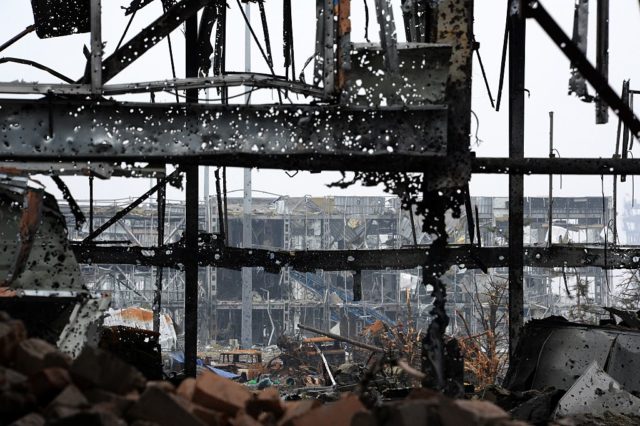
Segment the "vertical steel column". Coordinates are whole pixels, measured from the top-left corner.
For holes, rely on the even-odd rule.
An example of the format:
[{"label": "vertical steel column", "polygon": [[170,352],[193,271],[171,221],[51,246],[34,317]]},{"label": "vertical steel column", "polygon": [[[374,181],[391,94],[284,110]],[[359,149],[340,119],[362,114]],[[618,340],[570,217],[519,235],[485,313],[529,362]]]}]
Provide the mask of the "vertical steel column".
[{"label": "vertical steel column", "polygon": [[[198,330],[198,233],[199,207],[199,171],[197,165],[189,165],[184,167],[186,174],[185,239],[186,245],[184,264],[185,268],[185,311],[184,321],[185,339],[185,372],[187,376],[195,377],[196,373],[197,344]],[[186,40],[185,53],[186,77],[197,77],[197,16],[193,16],[186,21],[185,42]],[[186,94],[187,102],[197,102],[198,89],[187,89]]]},{"label": "vertical steel column", "polygon": [[[253,342],[252,335],[252,269],[247,267],[242,267],[242,298],[241,321],[241,344],[243,348],[250,348]],[[251,169],[244,169],[244,189],[243,212],[243,248],[249,248],[252,244],[252,194]]]},{"label": "vertical steel column", "polygon": [[[609,0],[597,0],[597,10],[596,59],[596,69],[608,82],[609,60],[608,52],[609,46]],[[596,100],[596,124],[604,124],[608,122],[608,105],[601,98],[598,94]]]},{"label": "vertical steel column", "polygon": [[[252,269],[244,267],[241,271],[242,280],[241,307],[241,346],[244,348],[250,348],[253,342],[252,335]],[[243,248],[249,248],[252,244],[252,193],[251,168],[244,168],[244,175],[243,222]],[[250,73],[251,67],[251,35],[248,25],[245,29],[245,71]],[[245,5],[245,13],[249,22],[251,9],[249,1]],[[248,105],[250,99],[249,93],[245,97],[245,101]]]},{"label": "vertical steel column", "polygon": [[[553,211],[553,176],[551,173],[548,178],[549,178],[549,195],[548,226],[549,226],[548,233],[548,242],[547,246],[550,247],[552,244],[552,240],[553,232],[552,234]],[[549,158],[555,158],[553,141],[554,131],[554,112],[550,110],[549,115],[550,124],[549,133]]]},{"label": "vertical steel column", "polygon": [[[523,212],[524,176],[512,174],[509,177],[509,354],[513,357],[523,324],[524,299],[523,276]],[[525,65],[525,44],[526,26],[524,13],[521,0],[510,0],[509,16],[510,22],[509,53],[509,157],[513,159],[524,158],[524,119],[525,107],[524,103]]]},{"label": "vertical steel column", "polygon": [[[157,221],[157,245],[160,250],[164,244],[164,229],[165,217],[166,195],[166,183],[159,186],[157,194],[157,212],[158,216]],[[156,280],[153,303],[153,331],[158,332],[160,331],[160,319],[162,304],[163,276],[163,267],[157,267]],[[158,177],[158,184],[161,178],[164,178],[164,174]]]}]

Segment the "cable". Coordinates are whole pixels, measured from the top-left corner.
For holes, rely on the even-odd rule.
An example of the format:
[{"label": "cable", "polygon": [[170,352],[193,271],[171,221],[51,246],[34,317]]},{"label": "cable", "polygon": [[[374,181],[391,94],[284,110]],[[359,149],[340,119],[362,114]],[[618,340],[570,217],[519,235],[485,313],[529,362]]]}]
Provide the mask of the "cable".
[{"label": "cable", "polygon": [[471,109],[471,113],[474,117],[476,121],[475,140],[476,146],[479,146],[483,141],[479,139],[478,134],[479,134],[480,122],[480,121],[476,113],[472,110]]},{"label": "cable", "polygon": [[500,71],[499,82],[496,105],[496,111],[499,111],[501,102],[504,81],[506,61],[508,42],[510,30],[509,11],[510,4],[510,0],[507,0],[507,10],[505,26],[501,59]]},{"label": "cable", "polygon": [[368,34],[369,20],[369,9],[367,0],[364,0],[365,20],[365,30],[364,37],[368,44],[370,41]]},{"label": "cable", "polygon": [[15,36],[10,39],[6,42],[1,45],[0,46],[0,52],[6,49],[27,35],[35,30],[35,25],[31,25],[27,27],[22,31]]},{"label": "cable", "polygon": [[[270,63],[268,58],[257,37],[253,29],[249,20],[244,11],[240,2],[240,0],[235,0],[239,8],[245,22],[249,29],[251,34],[261,53],[261,54],[267,63],[271,72],[274,77],[276,76],[273,67]],[[282,104],[282,99],[280,89],[276,89],[278,90],[279,103]]]},{"label": "cable", "polygon": [[[176,79],[176,75],[174,58],[173,54],[171,38],[170,34],[168,34],[167,37],[169,52],[171,68],[172,72],[172,76],[174,80]],[[165,13],[166,15],[167,9],[167,5],[164,1],[162,2],[163,6],[163,13]],[[175,89],[175,95],[177,104],[179,101],[178,91],[179,90]]]},{"label": "cable", "polygon": [[2,57],[0,60],[0,64],[5,63],[17,63],[32,66],[36,68],[44,71],[70,84],[75,84],[74,80],[46,66],[31,60],[11,57]]},{"label": "cable", "polygon": [[476,54],[478,59],[485,85],[490,101],[492,108],[495,109],[495,105],[486,73],[480,53],[480,44],[475,39],[475,34],[473,38],[473,42],[474,51]]},{"label": "cable", "polygon": [[[604,259],[605,279],[607,286],[608,293],[610,289],[608,277],[606,270],[608,262],[608,250],[607,252],[608,244],[608,240],[609,222],[605,225],[604,248]],[[602,204],[603,220],[606,216],[606,202],[604,190],[604,175],[601,175],[601,186],[602,200]]]},{"label": "cable", "polygon": [[[211,99],[202,98],[198,98],[198,102],[202,102],[207,103],[205,102],[223,101],[243,96],[247,94],[250,94],[255,91],[261,89],[269,89],[267,88],[253,88],[249,90],[242,93],[231,96],[224,97]],[[176,94],[178,95],[175,95],[181,98],[185,99],[188,97],[185,95]],[[172,94],[174,93],[168,89],[165,89],[161,91]],[[278,90],[276,89],[270,88],[272,89],[270,90]]]}]

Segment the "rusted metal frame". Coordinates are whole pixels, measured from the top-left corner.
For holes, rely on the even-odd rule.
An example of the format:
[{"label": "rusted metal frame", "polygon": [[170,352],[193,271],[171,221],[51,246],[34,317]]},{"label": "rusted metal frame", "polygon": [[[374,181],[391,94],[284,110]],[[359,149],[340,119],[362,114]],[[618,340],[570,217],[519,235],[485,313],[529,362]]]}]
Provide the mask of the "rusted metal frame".
[{"label": "rusted metal frame", "polygon": [[[161,16],[113,53],[102,62],[102,82],[105,83],[113,78],[167,36],[184,22],[196,15],[199,10],[212,1],[210,0],[184,0],[168,9],[166,13]],[[84,78],[77,83],[83,83]]]},{"label": "rusted metal frame", "polygon": [[535,19],[543,29],[576,67],[580,72],[594,88],[598,94],[600,99],[616,112],[621,119],[637,137],[640,132],[640,121],[629,108],[609,85],[606,78],[594,67],[580,50],[569,38],[543,7],[540,1],[532,0],[526,1],[527,16]]},{"label": "rusted metal frame", "polygon": [[38,230],[40,225],[43,207],[44,191],[28,188],[25,193],[22,208],[22,213],[19,224],[19,240],[14,259],[4,280],[0,285],[0,287],[5,286],[10,286],[15,280],[24,270],[28,260]]},{"label": "rusted metal frame", "polygon": [[90,242],[115,223],[125,216],[157,191],[162,185],[166,185],[166,182],[176,177],[182,170],[177,169],[169,175],[163,178],[153,187],[146,192],[141,196],[126,207],[121,210],[97,229],[90,233],[83,241],[85,244]]},{"label": "rusted metal frame", "polygon": [[[238,270],[243,267],[262,267],[268,272],[277,273],[283,268],[289,268],[301,272],[313,272],[317,270],[333,271],[392,270],[408,270],[434,261],[428,251],[429,247],[376,250],[271,250],[252,248],[203,246],[199,247],[197,256],[199,265]],[[621,246],[613,250],[607,250],[607,261],[605,262],[604,247],[600,245],[567,245],[555,244],[551,247],[535,246],[524,246],[523,260],[524,266],[540,268],[570,268],[595,267],[611,270],[640,268],[640,246]],[[186,254],[184,246],[173,244],[161,249],[154,247],[132,247],[93,245],[83,245],[79,243],[70,243],[79,263],[92,264],[126,264],[146,266],[163,266],[169,268],[179,268]],[[482,247],[466,244],[447,246],[439,260],[449,265],[456,265],[469,269],[484,269],[509,267],[511,254],[509,247]]]},{"label": "rusted metal frame", "polygon": [[337,46],[337,81],[336,88],[340,93],[345,87],[347,77],[346,77],[351,68],[351,39],[350,37],[351,31],[350,8],[351,0],[339,0],[338,7],[338,24],[337,37],[338,41]]},{"label": "rusted metal frame", "polygon": [[[521,0],[510,0],[509,16],[510,20],[509,51],[509,158],[514,159],[524,159],[525,92],[525,75],[526,21]],[[524,265],[522,256],[511,256],[509,264],[509,357],[514,356],[524,323]],[[509,174],[509,204],[508,245],[510,253],[523,253],[524,201],[524,176],[520,174]]]},{"label": "rusted metal frame", "polygon": [[[597,8],[596,61],[596,71],[603,77],[604,81],[608,81],[609,71],[609,58],[608,54],[609,44],[609,0],[597,0]],[[608,106],[601,96],[596,96],[596,124],[604,124],[608,122]]]}]

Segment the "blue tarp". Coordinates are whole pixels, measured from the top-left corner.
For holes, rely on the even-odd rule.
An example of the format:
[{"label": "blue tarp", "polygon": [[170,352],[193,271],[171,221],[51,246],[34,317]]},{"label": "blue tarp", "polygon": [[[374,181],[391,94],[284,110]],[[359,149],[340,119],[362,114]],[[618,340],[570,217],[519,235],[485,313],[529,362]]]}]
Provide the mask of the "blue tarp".
[{"label": "blue tarp", "polygon": [[209,365],[205,365],[205,367],[214,373],[222,377],[230,379],[234,379],[240,377],[240,375],[239,375],[219,369]]},{"label": "blue tarp", "polygon": [[[201,359],[197,359],[195,363],[199,366],[203,366],[214,373],[222,377],[230,379],[234,379],[240,377],[239,375],[219,369],[208,365],[204,365],[204,363]],[[171,359],[177,363],[184,364],[184,353],[180,351],[175,352],[171,352],[170,355]]]}]

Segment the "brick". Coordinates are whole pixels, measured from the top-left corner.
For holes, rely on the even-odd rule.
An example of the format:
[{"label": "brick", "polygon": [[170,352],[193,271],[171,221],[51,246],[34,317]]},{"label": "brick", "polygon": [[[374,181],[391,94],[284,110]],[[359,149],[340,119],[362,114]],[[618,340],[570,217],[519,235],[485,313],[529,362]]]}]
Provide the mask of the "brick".
[{"label": "brick", "polygon": [[212,410],[206,408],[199,405],[188,402],[187,403],[190,411],[199,419],[206,424],[212,426],[218,425],[222,425],[226,424],[226,416],[219,412]]},{"label": "brick", "polygon": [[305,414],[311,410],[319,406],[320,402],[316,400],[301,400],[299,401],[289,401],[285,403],[285,411],[283,417],[278,421],[278,426],[287,426],[291,424],[293,420]]},{"label": "brick", "polygon": [[244,408],[246,404],[253,396],[251,392],[243,385],[218,376],[210,372],[204,372],[197,378],[193,398],[193,402],[213,410],[220,411],[230,416],[234,416],[239,409]]},{"label": "brick", "polygon": [[121,416],[135,403],[134,399],[99,389],[91,389],[84,392],[90,403],[95,406],[93,407],[100,406],[105,409],[113,412]]},{"label": "brick", "polygon": [[257,393],[256,397],[248,401],[246,405],[246,411],[256,419],[262,413],[272,413],[274,417],[278,418],[285,412],[285,406],[280,397],[278,390],[275,388],[267,388]]},{"label": "brick", "polygon": [[243,410],[239,410],[236,415],[233,421],[233,426],[259,426],[263,425],[260,422]]},{"label": "brick", "polygon": [[440,406],[440,417],[442,422],[442,426],[455,426],[463,424],[471,424],[480,426],[497,424],[502,421],[511,419],[509,414],[502,409],[491,402],[480,400],[465,400],[459,399]]},{"label": "brick", "polygon": [[71,378],[67,370],[59,367],[52,368],[45,368],[30,376],[28,380],[31,390],[41,403],[44,402],[48,402],[63,390],[68,385],[71,383]]},{"label": "brick", "polygon": [[146,380],[139,371],[107,351],[92,347],[86,346],[81,353],[74,361],[70,370],[71,376],[75,383],[84,388],[95,387],[120,394],[124,394],[132,390],[144,388]]},{"label": "brick", "polygon": [[68,369],[70,368],[73,360],[70,356],[66,354],[59,351],[53,351],[55,352],[50,352],[45,355],[43,361],[43,368],[54,367],[58,367]]},{"label": "brick", "polygon": [[127,413],[128,417],[134,420],[142,420],[154,422],[161,426],[171,426],[175,425],[188,426],[199,426],[206,425],[190,409],[191,407],[188,402],[177,396],[172,394],[166,393],[157,387],[148,387]]},{"label": "brick", "polygon": [[15,351],[15,366],[18,371],[20,371],[29,376],[43,369],[44,367],[44,358],[48,353],[57,352],[58,350],[55,346],[41,339],[35,338],[30,338],[20,342]]},{"label": "brick", "polygon": [[81,391],[75,385],[70,384],[57,396],[49,404],[45,409],[45,413],[47,417],[62,418],[73,415],[89,407],[89,402]]},{"label": "brick", "polygon": [[328,422],[333,426],[351,426],[352,420],[357,413],[368,411],[356,395],[350,394],[333,403],[328,403],[319,407],[306,412],[306,413],[292,420],[292,426],[325,426]]},{"label": "brick", "polygon": [[195,389],[196,383],[196,378],[186,378],[181,382],[176,391],[176,394],[180,396],[189,401],[192,401]]},{"label": "brick", "polygon": [[154,381],[149,381],[146,383],[146,387],[157,387],[165,392],[170,393],[175,393],[176,391],[176,387],[171,383],[167,381],[153,380]]},{"label": "brick", "polygon": [[95,426],[126,426],[127,422],[112,413],[100,411],[91,410],[89,411],[81,411],[51,422],[51,426],[84,426],[88,425]]},{"label": "brick", "polygon": [[37,413],[31,413],[13,422],[8,426],[44,426],[46,422],[44,417]]},{"label": "brick", "polygon": [[22,321],[16,320],[10,320],[8,321],[0,322],[0,364],[7,366],[13,362],[16,349],[20,342],[26,339],[26,330]]},{"label": "brick", "polygon": [[7,390],[16,386],[22,385],[27,383],[28,378],[23,374],[10,368],[0,367],[0,390]]}]

